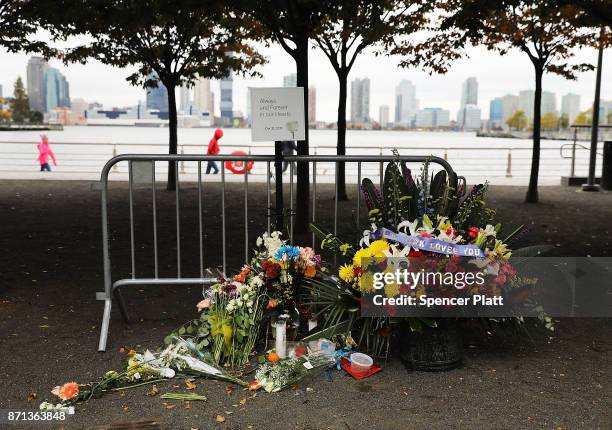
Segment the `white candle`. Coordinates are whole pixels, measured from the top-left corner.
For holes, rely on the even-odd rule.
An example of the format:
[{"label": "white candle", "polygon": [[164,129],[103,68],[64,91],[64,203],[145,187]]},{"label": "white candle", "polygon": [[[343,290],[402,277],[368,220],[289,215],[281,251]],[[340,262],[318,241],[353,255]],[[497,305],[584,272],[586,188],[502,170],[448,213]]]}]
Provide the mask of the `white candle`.
[{"label": "white candle", "polygon": [[286,358],[286,322],[283,318],[279,320],[274,323],[275,329],[275,350],[277,354],[278,354],[280,358]]}]

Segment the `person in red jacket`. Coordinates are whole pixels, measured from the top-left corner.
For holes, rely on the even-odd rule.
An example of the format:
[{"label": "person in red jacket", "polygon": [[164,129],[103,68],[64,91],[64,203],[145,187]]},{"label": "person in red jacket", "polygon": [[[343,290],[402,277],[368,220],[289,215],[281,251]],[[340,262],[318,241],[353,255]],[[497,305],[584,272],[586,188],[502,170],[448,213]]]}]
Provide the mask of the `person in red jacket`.
[{"label": "person in red jacket", "polygon": [[[210,155],[215,155],[219,154],[219,139],[223,137],[223,132],[221,129],[217,128],[214,133],[213,137],[210,141],[208,145],[207,154]],[[215,161],[209,160],[207,165],[206,174],[210,174],[210,170],[214,170],[213,174],[218,174],[219,170]]]}]

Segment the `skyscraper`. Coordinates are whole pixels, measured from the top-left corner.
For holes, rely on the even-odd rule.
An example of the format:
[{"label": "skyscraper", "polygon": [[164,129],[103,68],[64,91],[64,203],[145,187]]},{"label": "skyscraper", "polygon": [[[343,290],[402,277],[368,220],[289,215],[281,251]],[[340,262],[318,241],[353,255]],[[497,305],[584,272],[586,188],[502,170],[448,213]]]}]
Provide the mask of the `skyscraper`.
[{"label": "skyscraper", "polygon": [[562,97],[561,106],[561,116],[566,116],[571,126],[580,112],[580,96],[572,93],[568,93]]},{"label": "skyscraper", "polygon": [[379,108],[379,123],[381,127],[382,128],[386,128],[389,124],[389,113],[390,111],[389,106],[385,105],[381,105]]},{"label": "skyscraper", "polygon": [[309,124],[313,124],[316,123],[316,89],[314,86],[310,86],[308,92],[308,120]]},{"label": "skyscraper", "polygon": [[69,85],[64,75],[54,68],[48,67],[45,74],[44,86],[45,92],[45,108],[44,112],[49,112],[58,107],[70,107]]},{"label": "skyscraper", "polygon": [[490,101],[490,105],[489,126],[491,128],[497,128],[503,126],[503,99],[500,97],[496,97]]},{"label": "skyscraper", "polygon": [[296,87],[297,85],[297,75],[296,73],[292,73],[283,77],[283,86],[286,87]]},{"label": "skyscraper", "polygon": [[205,78],[199,77],[195,83],[193,91],[193,105],[202,113],[208,113],[212,119],[214,115],[214,109],[213,94],[211,91],[211,87],[210,80]]},{"label": "skyscraper", "polygon": [[30,108],[31,110],[43,113],[46,111],[45,92],[45,78],[46,72],[49,66],[47,62],[43,57],[33,56],[28,60],[27,69],[27,89]]},{"label": "skyscraper", "polygon": [[[166,88],[161,81],[157,81],[157,87],[149,88],[146,89],[146,108],[149,109],[158,110],[161,112],[168,112],[168,93]],[[156,74],[152,74],[147,78],[154,79],[158,76]]]},{"label": "skyscraper", "polygon": [[180,103],[178,109],[184,113],[189,114],[190,107],[192,103],[191,102],[191,98],[190,96],[191,90],[186,84],[182,84],[179,90],[179,99]]},{"label": "skyscraper", "polygon": [[231,71],[226,77],[220,80],[220,115],[225,126],[231,123],[233,116],[233,76]]},{"label": "skyscraper", "polygon": [[464,82],[462,88],[462,92],[460,108],[466,105],[478,105],[478,85],[476,77],[468,77]]},{"label": "skyscraper", "polygon": [[502,127],[506,128],[508,127],[506,123],[507,119],[512,116],[513,113],[518,110],[519,100],[519,96],[508,94],[502,97]]},{"label": "skyscraper", "polygon": [[542,91],[541,110],[541,114],[550,113],[548,112],[556,113],[556,96],[554,93],[547,91]]},{"label": "skyscraper", "polygon": [[351,122],[354,124],[362,124],[370,122],[370,82],[369,78],[364,78],[362,79],[356,79],[351,82]]},{"label": "skyscraper", "polygon": [[395,91],[395,123],[404,126],[411,126],[419,106],[418,100],[416,98],[416,87],[408,80],[401,80]]},{"label": "skyscraper", "polygon": [[525,114],[528,119],[533,119],[534,107],[534,90],[524,90],[519,92],[518,101],[518,110],[522,110]]},{"label": "skyscraper", "polygon": [[479,107],[475,105],[471,104],[465,104],[460,110],[458,117],[458,121],[457,125],[460,129],[465,130],[477,130],[481,128],[481,111]]},{"label": "skyscraper", "polygon": [[418,110],[415,116],[415,127],[420,128],[431,128],[448,127],[450,123],[450,111],[444,109],[438,108],[423,108],[425,109]]},{"label": "skyscraper", "polygon": [[478,127],[473,127],[477,124],[471,122],[469,123],[470,127],[466,127],[466,120],[465,115],[467,110],[465,106],[471,106],[469,109],[471,115],[475,115],[475,111],[474,108],[477,108],[478,94],[478,84],[475,77],[469,77],[464,82],[462,86],[462,92],[460,106],[457,116],[457,123],[460,129],[467,129],[480,128],[480,117],[478,120]]}]

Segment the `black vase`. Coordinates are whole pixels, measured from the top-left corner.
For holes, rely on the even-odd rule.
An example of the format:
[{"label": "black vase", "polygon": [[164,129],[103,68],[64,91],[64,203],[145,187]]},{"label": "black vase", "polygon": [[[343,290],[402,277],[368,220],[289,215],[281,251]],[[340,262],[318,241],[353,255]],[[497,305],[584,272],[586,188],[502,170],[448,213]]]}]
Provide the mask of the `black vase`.
[{"label": "black vase", "polygon": [[458,320],[454,319],[439,319],[437,322],[437,327],[432,328],[428,327],[424,327],[422,332],[413,332],[407,326],[401,340],[401,353],[400,357],[404,365],[410,369],[424,371],[443,371],[452,369],[460,366],[463,358],[463,351],[462,338]]}]

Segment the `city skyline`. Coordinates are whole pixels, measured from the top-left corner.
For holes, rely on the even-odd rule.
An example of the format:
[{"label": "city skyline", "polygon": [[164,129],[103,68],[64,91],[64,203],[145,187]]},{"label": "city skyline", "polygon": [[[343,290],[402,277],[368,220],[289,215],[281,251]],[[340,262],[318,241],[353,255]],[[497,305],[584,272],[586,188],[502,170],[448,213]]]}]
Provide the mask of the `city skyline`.
[{"label": "city skyline", "polygon": [[[397,69],[393,65],[397,59],[365,55],[359,58],[349,79],[361,76],[371,78],[370,116],[382,105],[390,106],[390,120],[394,120],[395,88],[402,79],[411,80],[417,89],[417,96],[425,107],[433,106],[457,112],[460,106],[461,84],[467,77],[474,76],[479,80],[479,96],[482,119],[489,119],[489,103],[492,99],[533,87],[532,70],[527,67],[519,69],[516,65],[508,67],[508,63],[520,62],[524,60],[521,55],[510,55],[503,57],[471,48],[472,60],[460,60],[447,75],[432,75],[412,70]],[[142,88],[131,87],[124,79],[128,71],[101,65],[95,61],[85,65],[76,64],[67,67],[52,59],[50,64],[57,66],[70,82],[72,95],[93,102],[97,101],[106,106],[132,106],[142,98]],[[266,77],[262,79],[236,77],[234,81],[234,110],[246,112],[246,89],[250,86],[278,86],[284,76],[293,73],[294,65],[279,47],[273,46],[262,50],[270,57],[270,63],[260,69]],[[313,50],[311,56],[310,84],[323,94],[329,94],[329,103],[317,105],[317,120],[329,122],[335,121],[337,113],[337,80],[320,52]],[[578,81],[568,81],[554,75],[545,75],[544,90],[556,93],[558,111],[560,106],[560,99],[564,94],[573,93],[580,96],[580,111],[587,109],[592,102],[594,87],[594,72],[580,73]],[[0,51],[0,60],[5,66],[0,76],[0,83],[4,88],[4,96],[10,96],[14,81],[18,75],[25,81],[25,69],[29,56],[22,54],[10,54]],[[605,100],[612,99],[612,88],[605,83],[610,81],[605,77],[611,73],[605,67],[601,98]],[[593,60],[595,55],[594,50],[584,50],[579,53],[580,59]],[[479,69],[479,74],[472,73],[470,65],[486,61],[487,66]],[[95,77],[104,74],[104,79],[98,79],[99,85],[89,85],[88,76]],[[376,78],[385,74],[377,64],[391,66],[384,78]],[[612,58],[611,52],[604,52],[604,63]],[[215,104],[215,114],[219,117],[219,105]]]}]

